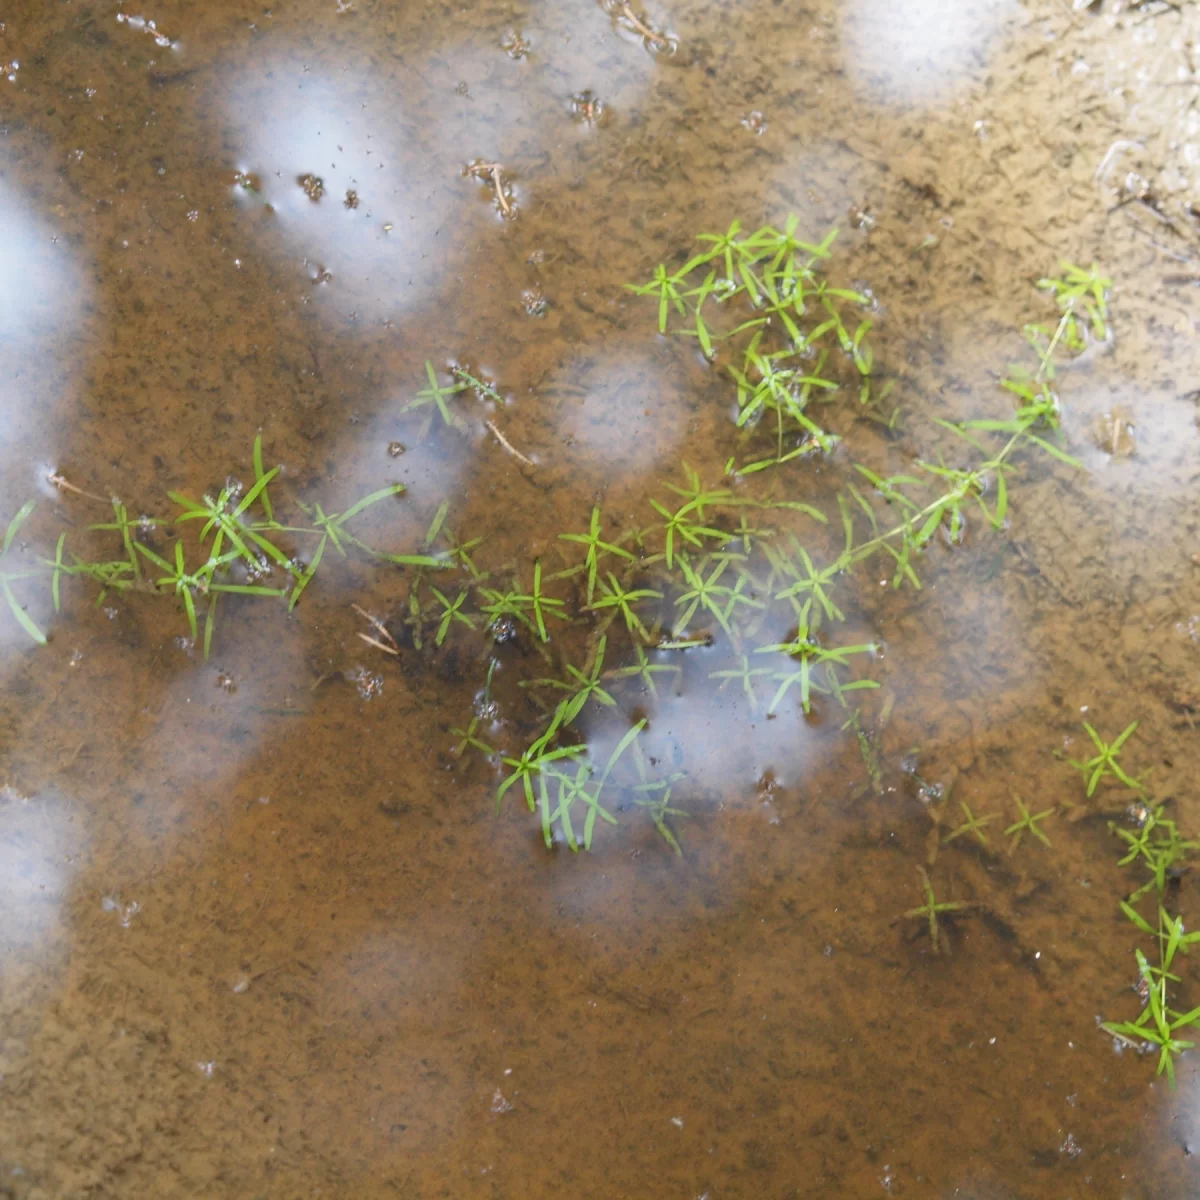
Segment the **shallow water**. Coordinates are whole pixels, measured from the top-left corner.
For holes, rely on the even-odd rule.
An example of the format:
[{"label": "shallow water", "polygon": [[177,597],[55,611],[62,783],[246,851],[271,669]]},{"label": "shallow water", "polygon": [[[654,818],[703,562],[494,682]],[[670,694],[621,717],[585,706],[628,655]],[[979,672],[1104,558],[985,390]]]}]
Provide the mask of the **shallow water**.
[{"label": "shallow water", "polygon": [[[728,644],[651,656],[681,669],[649,692],[626,678],[580,720],[599,764],[637,718],[648,765],[672,786],[674,854],[628,784],[589,854],[550,849],[515,788],[495,816],[496,766],[452,749],[496,666],[480,733],[513,755],[537,735],[554,694],[518,686],[587,660],[595,617],[552,625],[547,659],[527,632],[507,646],[455,625],[441,649],[403,623],[414,571],[331,550],[297,607],[227,595],[206,662],[175,600],[65,579],[55,614],[47,571],[11,586],[50,641],[41,648],[0,608],[1,1194],[17,1196],[761,1196],[1180,1197],[1196,1195],[1200,1075],[1185,1054],[1174,1090],[1095,1025],[1136,1015],[1134,931],[1116,902],[1139,882],[1106,825],[1129,800],[1113,790],[1081,805],[1082,719],[1111,735],[1140,719],[1126,755],[1188,833],[1200,829],[1197,775],[1200,321],[1195,4],[1068,12],[1052,3],[677,3],[632,10],[679,45],[654,54],[621,14],[592,3],[454,6],[328,1],[294,4],[10,5],[0,35],[0,262],[0,513],[37,500],[5,563],[31,571],[56,548],[116,555],[108,496],[140,515],[253,476],[250,447],[260,431],[277,506],[298,520],[297,500],[338,510],[393,482],[409,489],[363,512],[354,533],[395,553],[418,553],[438,508],[499,582],[579,561],[555,535],[583,529],[600,503],[607,533],[649,525],[686,463],[715,485],[738,441],[731,384],[686,341],[656,336],[654,303],[623,288],[687,254],[696,232],[798,218],[807,237],[841,227],[829,274],[874,293],[874,352],[902,415],[892,431],[861,417],[849,384],[828,408],[838,450],[755,475],[746,494],[811,502],[834,515],[833,533],[792,512],[771,519],[825,552],[837,549],[836,497],[858,460],[900,472],[931,451],[931,420],[1007,415],[1000,373],[1028,353],[1020,328],[1054,312],[1032,283],[1062,260],[1100,263],[1114,278],[1111,344],[1092,347],[1061,373],[1065,441],[1083,469],[1029,456],[1013,479],[1010,528],[929,549],[919,590],[893,590],[876,561],[838,582],[842,641],[879,641],[861,714],[882,772],[876,787],[844,714],[826,698],[806,720],[791,696],[776,715],[708,675],[738,665]],[[983,813],[1058,806],[1047,848],[1028,838],[1011,854],[962,838],[939,850],[929,784]],[[425,385],[425,361],[495,380],[502,405],[457,395],[462,429],[401,409]],[[948,925],[948,955],[911,919],[926,862],[940,897],[982,906]],[[401,654],[379,652],[352,603],[386,620]],[[473,162],[502,163],[507,219]],[[633,659],[619,622],[608,628],[613,666]],[[1188,875],[1173,900],[1186,918],[1200,906]],[[772,611],[758,640],[784,641],[793,631]],[[580,578],[545,584],[578,611]],[[1200,1003],[1186,960],[1177,1007]]]}]

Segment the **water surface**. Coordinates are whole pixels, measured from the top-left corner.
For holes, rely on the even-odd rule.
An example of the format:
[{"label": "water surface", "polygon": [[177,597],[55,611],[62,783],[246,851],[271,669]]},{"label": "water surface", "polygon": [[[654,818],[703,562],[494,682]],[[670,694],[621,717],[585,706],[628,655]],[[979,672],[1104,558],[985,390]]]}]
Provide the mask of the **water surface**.
[{"label": "water surface", "polygon": [[[826,551],[838,540],[835,497],[859,460],[901,472],[929,452],[931,421],[1007,414],[1000,374],[1028,353],[1020,327],[1054,312],[1032,284],[1063,260],[1101,263],[1114,278],[1113,335],[1062,372],[1065,441],[1083,468],[1031,457],[1013,477],[1010,527],[923,556],[923,590],[895,590],[879,562],[839,583],[843,640],[879,642],[861,717],[882,770],[877,787],[837,706],[767,708],[709,675],[738,663],[727,642],[673,656],[655,694],[625,679],[580,722],[599,759],[643,716],[646,760],[673,784],[675,854],[631,793],[586,855],[550,848],[515,790],[495,816],[496,766],[452,748],[495,667],[486,736],[516,755],[545,721],[527,681],[586,660],[594,616],[503,646],[458,625],[440,650],[403,624],[414,571],[332,552],[298,605],[226,596],[207,662],[174,599],[65,581],[55,614],[47,573],[12,585],[50,642],[36,647],[5,609],[0,623],[1,1191],[19,1196],[707,1196],[1182,1197],[1196,1194],[1197,1073],[1185,1055],[1174,1091],[1095,1026],[1136,1015],[1134,931],[1116,904],[1140,879],[1117,865],[1118,792],[1080,810],[1081,782],[1060,759],[1086,751],[1083,718],[1112,734],[1139,719],[1127,758],[1193,832],[1200,591],[1196,577],[1200,238],[1196,213],[1194,5],[1072,13],[1049,4],[681,2],[631,12],[678,48],[656,53],[616,5],[305,3],[10,6],[0,33],[0,264],[0,512],[38,501],[9,554],[22,570],[52,556],[60,533],[79,554],[114,554],[107,498],[166,517],[170,490],[196,497],[253,477],[250,447],[260,433],[278,504],[338,510],[393,482],[409,490],[364,512],[354,531],[391,552],[418,553],[438,508],[498,581],[579,561],[556,535],[583,529],[599,503],[608,533],[647,526],[687,464],[715,486],[738,442],[730,382],[687,341],[657,336],[655,305],[623,287],[686,255],[697,232],[797,218],[812,239],[840,227],[830,273],[876,296],[874,352],[902,414],[893,430],[861,417],[849,385],[829,408],[839,450],[756,476],[745,494],[815,503],[836,517],[830,533],[795,512],[775,522]],[[985,813],[1062,806],[1039,843],[943,846],[930,870],[940,896],[984,907],[949,927],[946,955],[910,920],[937,835],[928,784]],[[402,409],[426,383],[425,361],[495,381],[502,405],[460,395],[461,429]],[[377,651],[352,603],[385,620],[402,653]],[[504,202],[467,166],[500,163]],[[609,628],[613,666],[634,661],[619,623]],[[546,584],[579,611],[581,578]],[[1198,906],[1187,876],[1176,899],[1185,917]],[[1186,962],[1179,1008],[1198,1002]],[[791,635],[776,613],[760,640]]]}]

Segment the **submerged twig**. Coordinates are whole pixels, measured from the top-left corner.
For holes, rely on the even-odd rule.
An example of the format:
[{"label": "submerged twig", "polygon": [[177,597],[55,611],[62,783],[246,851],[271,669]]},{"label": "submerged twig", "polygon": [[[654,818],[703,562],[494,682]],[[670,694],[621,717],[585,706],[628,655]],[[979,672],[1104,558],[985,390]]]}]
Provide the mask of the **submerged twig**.
[{"label": "submerged twig", "polygon": [[523,463],[531,467],[537,466],[534,462],[515,448],[491,420],[487,420],[485,423],[488,428],[495,436],[504,449]]},{"label": "submerged twig", "polygon": [[514,213],[513,205],[505,194],[504,186],[503,167],[501,163],[490,163],[476,162],[469,165],[467,169],[468,174],[478,179],[490,181],[494,190],[497,203],[504,217],[511,217]]},{"label": "submerged twig", "polygon": [[48,482],[61,489],[70,491],[83,497],[102,503],[110,503],[107,499],[86,491],[71,483],[60,474],[56,473],[51,473],[46,476]]},{"label": "submerged twig", "polygon": [[652,29],[635,13],[629,0],[623,0],[618,12],[618,19],[623,19],[631,30],[659,49],[670,47],[670,39],[662,33]]},{"label": "submerged twig", "polygon": [[376,629],[384,639],[384,643],[366,634],[360,632],[356,635],[366,642],[385,652],[394,656],[399,656],[399,648],[394,638],[381,621],[353,602],[351,608]]},{"label": "submerged twig", "polygon": [[390,655],[395,656],[399,656],[399,650],[393,646],[386,645],[380,641],[362,632],[358,632],[357,636],[366,643]]}]

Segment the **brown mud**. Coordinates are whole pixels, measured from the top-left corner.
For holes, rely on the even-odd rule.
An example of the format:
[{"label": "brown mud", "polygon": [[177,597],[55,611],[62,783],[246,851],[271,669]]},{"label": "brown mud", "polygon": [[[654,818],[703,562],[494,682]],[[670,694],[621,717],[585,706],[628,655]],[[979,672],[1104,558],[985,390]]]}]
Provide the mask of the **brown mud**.
[{"label": "brown mud", "polygon": [[[729,383],[685,341],[656,336],[654,303],[624,289],[688,252],[696,232],[798,218],[813,240],[840,226],[830,274],[869,287],[879,302],[873,347],[902,413],[894,431],[859,417],[849,388],[831,408],[841,456],[764,472],[760,494],[830,505],[841,462],[911,463],[923,421],[1005,414],[1000,373],[1028,352],[1020,328],[1053,312],[1032,284],[1066,258],[1111,274],[1114,338],[1063,369],[1064,433],[1084,469],[1032,458],[1013,479],[1011,528],[926,554],[922,590],[892,591],[872,563],[839,590],[852,641],[879,639],[881,692],[863,703],[883,766],[878,790],[837,708],[773,718],[706,676],[735,660],[718,646],[684,656],[681,675],[654,698],[627,687],[587,728],[606,749],[635,714],[650,718],[650,753],[679,772],[678,856],[632,802],[586,854],[547,848],[515,790],[495,817],[496,769],[453,750],[494,651],[478,632],[418,650],[402,623],[412,572],[333,552],[297,607],[229,596],[206,663],[172,598],[95,592],[69,578],[56,615],[46,577],[12,584],[50,642],[36,647],[0,608],[0,1196],[205,1197],[1189,1197],[1199,1192],[1200,1074],[1185,1054],[1175,1090],[1096,1026],[1135,1015],[1133,931],[1116,903],[1140,879],[1117,865],[1116,792],[1086,808],[1067,758],[1084,752],[1083,718],[1110,734],[1141,720],[1127,754],[1188,833],[1200,829],[1200,568],[1200,157],[1197,5],[890,2],[603,4],[186,3],[16,3],[0,25],[0,262],[0,513],[39,501],[11,554],[32,570],[64,530],[81,551],[114,494],[138,514],[248,478],[254,436],[283,471],[276,495],[339,508],[391,482],[408,486],[355,527],[372,544],[412,553],[445,499],[451,527],[497,572],[563,563],[558,533],[584,529],[597,502],[614,530],[644,524],[685,461],[713,483],[736,445]],[[1040,843],[943,846],[932,873],[939,896],[981,906],[947,925],[948,955],[912,920],[933,828],[924,780],[984,813],[1061,806]],[[555,628],[548,665],[530,638],[498,652],[499,744],[519,754],[540,714],[518,681],[585,658],[586,624]],[[505,405],[472,404],[461,430],[400,410],[426,384],[425,361],[494,379]],[[365,644],[352,603],[388,619],[400,655]],[[1186,875],[1177,898],[1185,919],[1200,903]],[[1200,1000],[1185,960],[1185,1009]],[[579,579],[547,589],[578,600]]]}]

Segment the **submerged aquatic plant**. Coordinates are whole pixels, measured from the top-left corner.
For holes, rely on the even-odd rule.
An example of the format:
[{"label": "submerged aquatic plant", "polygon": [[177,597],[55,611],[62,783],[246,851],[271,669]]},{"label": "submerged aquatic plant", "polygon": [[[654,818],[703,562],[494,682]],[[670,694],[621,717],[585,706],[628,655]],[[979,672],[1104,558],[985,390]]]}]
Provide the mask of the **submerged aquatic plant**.
[{"label": "submerged aquatic plant", "polygon": [[662,598],[662,593],[656,590],[647,588],[637,588],[627,589],[610,571],[606,582],[600,581],[601,596],[588,606],[592,611],[600,611],[610,609],[621,615],[630,634],[636,634],[646,643],[652,640],[650,634],[636,612],[634,606],[646,600]]},{"label": "submerged aquatic plant", "polygon": [[659,264],[648,283],[628,286],[635,294],[657,298],[659,333],[667,333],[673,313],[687,323],[676,332],[695,337],[703,355],[712,362],[722,354],[724,343],[736,344],[741,334],[751,334],[727,368],[737,388],[738,428],[751,428],[766,420],[774,427],[775,455],[744,464],[740,473],[750,474],[832,446],[834,440],[809,411],[817,394],[835,393],[840,384],[824,373],[831,345],[847,352],[856,374],[869,379],[875,358],[865,337],[872,324],[865,318],[853,319],[854,332],[849,331],[845,306],[868,308],[872,299],[858,290],[832,286],[823,273],[838,231],[833,230],[819,243],[808,243],[796,237],[797,217],[790,216],[782,230],[768,225],[746,233],[735,219],[723,234],[699,234],[701,249],[674,272]]},{"label": "submerged aquatic plant", "polygon": [[[649,655],[717,645],[726,658],[704,674],[756,704],[764,683],[774,687],[767,714],[775,716],[792,690],[808,714],[816,696],[830,696],[843,708],[877,788],[883,772],[866,725],[846,696],[880,686],[857,672],[876,642],[839,643],[831,628],[846,621],[848,578],[856,567],[879,557],[889,564],[894,584],[920,586],[921,559],[938,540],[952,546],[964,540],[970,521],[998,530],[1008,521],[1010,477],[1020,454],[1033,449],[1073,462],[1057,444],[1060,413],[1053,385],[1056,358],[1106,331],[1105,277],[1075,269],[1048,288],[1059,307],[1058,322],[1037,340],[1037,370],[1005,378],[1017,408],[1001,418],[937,425],[940,440],[901,474],[867,463],[852,464],[827,511],[796,497],[789,474],[837,442],[835,398],[849,394],[855,418],[879,399],[871,294],[835,283],[829,273],[836,233],[806,242],[792,216],[782,225],[748,230],[735,220],[723,232],[701,234],[697,251],[675,270],[662,266],[636,291],[657,301],[660,332],[678,325],[731,379],[731,434],[739,446],[715,481],[689,466],[649,497],[650,525],[608,530],[599,504],[554,541],[572,556],[558,572],[523,562],[481,567],[481,539],[456,535],[447,524],[449,502],[441,502],[420,546],[405,554],[378,549],[357,532],[356,519],[404,492],[401,483],[382,487],[340,511],[297,499],[298,518],[285,522],[278,511],[279,469],[265,467],[260,437],[253,449],[254,483],[245,490],[235,482],[198,500],[176,492],[174,528],[197,537],[155,540],[166,521],[133,520],[119,501],[100,530],[120,535],[122,557],[89,562],[67,551],[60,537],[50,568],[56,604],[62,578],[91,577],[101,588],[174,593],[195,637],[203,615],[206,655],[222,594],[284,598],[293,609],[333,550],[412,569],[402,619],[415,649],[428,654],[451,638],[486,633],[499,643],[527,639],[546,663],[551,635],[586,625],[588,651],[557,678],[525,680],[563,694],[549,722],[525,748],[506,752],[496,801],[518,785],[549,841],[556,826],[570,847],[590,846],[596,820],[616,820],[600,788],[625,788],[674,850],[679,848],[670,820],[681,813],[679,777],[652,778],[637,740],[646,722],[634,708],[616,758],[600,771],[583,736],[600,710],[617,715],[629,696],[609,682],[636,678],[650,695],[668,672],[681,680],[682,668]],[[426,384],[406,407],[449,425],[461,424],[461,401],[504,402],[496,386],[458,364],[441,373],[426,361]],[[835,546],[804,544],[786,521],[800,516],[828,527],[833,514]],[[478,734],[480,713],[456,732],[457,750],[496,754]],[[1048,813],[1026,814],[1007,834],[1045,836],[1038,824]],[[619,762],[635,764],[637,781],[621,782],[612,775]],[[967,809],[968,825],[952,833],[987,838]],[[582,586],[554,596],[553,581],[579,578]],[[584,837],[572,825],[572,812],[584,814]],[[620,621],[630,642],[610,632]],[[16,607],[4,574],[5,600]],[[780,628],[796,631],[781,643]]]},{"label": "submerged aquatic plant", "polygon": [[401,407],[401,412],[415,411],[427,407],[435,408],[445,426],[458,427],[462,422],[461,418],[451,410],[449,402],[452,398],[467,389],[468,385],[465,381],[456,377],[452,385],[443,386],[438,379],[437,373],[430,361],[426,360],[425,367],[428,383],[428,387],[418,391],[414,398]]},{"label": "submerged aquatic plant", "polygon": [[972,835],[982,846],[988,846],[989,842],[985,830],[986,825],[999,818],[997,814],[990,814],[976,818],[969,806],[961,800],[959,804],[965,818],[964,822],[952,830],[944,839],[945,845],[963,836]]},{"label": "submerged aquatic plant", "polygon": [[1146,805],[1138,803],[1130,810],[1136,815],[1138,826],[1136,833],[1113,822],[1109,822],[1110,829],[1128,845],[1127,853],[1118,861],[1123,866],[1139,863],[1150,872],[1150,879],[1130,895],[1130,901],[1135,903],[1152,890],[1162,897],[1170,880],[1176,877],[1186,859],[1200,847],[1200,840],[1185,839],[1180,835],[1175,821],[1164,816],[1162,804]]},{"label": "submerged aquatic plant", "polygon": [[144,516],[134,520],[130,519],[126,506],[115,497],[111,501],[114,512],[114,520],[110,522],[91,524],[87,528],[93,531],[116,531],[120,533],[132,577],[136,582],[141,580],[140,560],[135,549],[135,538],[139,533],[143,536],[160,522]]},{"label": "submerged aquatic plant", "polygon": [[[545,845],[552,846],[554,825],[559,826],[570,849],[577,851],[582,846],[574,827],[572,812],[577,803],[588,809],[584,819],[582,847],[590,850],[597,818],[616,824],[615,819],[600,803],[600,797],[616,765],[647,724],[644,718],[635,723],[621,738],[598,776],[585,743],[560,743],[570,700],[563,700],[558,706],[548,726],[519,756],[502,755],[502,764],[511,770],[497,789],[495,801],[498,813],[508,790],[520,784],[530,812],[539,812]],[[573,773],[565,769],[571,762],[576,767]]]},{"label": "submerged aquatic plant", "polygon": [[535,561],[532,587],[530,593],[521,593],[519,581],[515,581],[506,592],[480,585],[477,590],[488,602],[479,609],[488,619],[488,627],[495,630],[507,617],[519,622],[537,635],[543,643],[549,641],[549,633],[546,624],[546,617],[551,616],[566,620],[565,601],[546,595],[542,589],[542,572],[540,559]]},{"label": "submerged aquatic plant", "polygon": [[[671,310],[691,320],[710,359],[720,341],[754,329],[742,353],[744,365],[728,367],[737,385],[738,427],[749,427],[770,414],[774,420],[775,456],[736,468],[731,459],[726,471],[743,476],[829,447],[833,439],[809,415],[815,393],[835,393],[840,385],[826,375],[825,363],[833,347],[845,355],[864,382],[871,377],[875,359],[866,338],[871,320],[862,317],[851,332],[844,306],[868,306],[871,297],[856,290],[831,286],[823,271],[837,231],[815,245],[798,240],[793,216],[782,231],[768,225],[745,235],[736,221],[725,234],[700,235],[704,248],[673,273],[660,266],[650,284],[632,286],[635,293],[659,296],[660,331],[667,329]],[[1034,373],[1014,371],[1003,383],[1021,402],[1012,417],[937,424],[979,459],[975,464],[917,459],[918,474],[882,476],[861,462],[854,467],[878,500],[874,505],[852,481],[838,499],[847,540],[842,554],[818,572],[807,557],[807,580],[798,573],[789,590],[797,597],[810,593],[828,619],[836,616],[827,604],[827,585],[847,568],[880,554],[892,560],[894,585],[922,586],[915,563],[940,531],[951,545],[963,540],[970,511],[976,511],[992,529],[1003,528],[1008,515],[1008,480],[1016,453],[1028,446],[1070,464],[1078,464],[1053,440],[1060,428],[1059,402],[1052,388],[1057,354],[1077,349],[1083,319],[1094,336],[1107,336],[1106,294],[1111,282],[1094,267],[1088,271],[1071,267],[1064,278],[1041,281],[1059,302],[1060,318],[1036,347],[1039,365]],[[689,499],[674,513],[654,499],[649,503],[664,520],[666,564],[670,569],[680,540],[700,550],[703,538],[716,536],[693,494],[674,488]],[[704,316],[705,306],[728,306],[739,297],[755,315],[721,334]],[[989,450],[980,439],[988,435],[1007,435],[997,449]],[[864,515],[871,535],[859,540],[853,524]],[[878,501],[900,520],[881,524]],[[690,275],[705,269],[704,285],[688,288]],[[931,484],[935,494],[927,500],[911,493]],[[772,332],[784,345],[768,350],[764,339]],[[799,441],[785,451],[785,440],[794,435]],[[713,492],[715,502],[729,500]]]},{"label": "submerged aquatic plant", "polygon": [[[27,501],[7,524],[0,548],[0,588],[10,612],[21,627],[36,643],[45,644],[46,636],[28,614],[18,600],[12,588],[12,583],[30,576],[33,572],[10,569],[6,562],[12,544],[18,531],[35,509],[35,501]],[[54,585],[57,590],[60,566],[55,568]],[[58,561],[61,562],[62,542],[61,537],[58,546]]]},{"label": "submerged aquatic plant", "polygon": [[727,559],[711,563],[700,559],[694,566],[685,554],[678,561],[687,589],[675,599],[675,605],[685,609],[677,621],[677,630],[682,632],[687,630],[699,609],[712,617],[732,640],[735,636],[729,622],[735,608],[739,604],[761,607],[760,603],[744,594],[745,576],[739,577],[733,587],[719,583],[729,564]]},{"label": "submerged aquatic plant", "polygon": [[1110,776],[1129,789],[1140,793],[1145,790],[1140,782],[1127,774],[1116,758],[1126,742],[1137,729],[1139,722],[1135,720],[1124,729],[1111,744],[1104,741],[1093,727],[1087,722],[1082,723],[1098,753],[1087,761],[1070,760],[1070,764],[1082,773],[1086,782],[1086,794],[1090,798],[1103,778]]},{"label": "submerged aquatic plant", "polygon": [[[1067,322],[1059,335],[1073,350],[1081,350],[1087,345],[1088,335],[1102,341],[1108,337],[1107,314],[1107,297],[1114,281],[1101,273],[1096,263],[1085,269],[1064,261],[1060,265],[1062,276],[1039,279],[1037,287],[1052,293]],[[1040,355],[1044,346],[1049,347],[1057,333],[1051,326],[1034,324],[1026,327],[1027,334]]]},{"label": "submerged aquatic plant", "polygon": [[[42,560],[40,567],[49,569],[55,611],[61,608],[62,578],[85,578],[99,585],[98,604],[112,590],[174,595],[182,604],[192,640],[200,639],[200,605],[204,605],[203,653],[207,659],[211,651],[220,596],[231,595],[288,599],[288,609],[293,608],[316,574],[330,543],[344,557],[352,548],[382,562],[429,568],[443,567],[443,559],[427,554],[396,554],[372,548],[352,532],[347,524],[373,505],[404,492],[403,484],[392,484],[367,495],[340,513],[327,513],[319,503],[295,502],[310,524],[285,524],[278,521],[268,488],[279,477],[279,467],[264,470],[261,435],[255,438],[252,454],[255,481],[243,494],[241,485],[231,480],[215,495],[196,500],[180,492],[167,493],[179,511],[173,518],[131,517],[125,502],[112,498],[113,520],[90,523],[88,532],[118,534],[124,558],[91,560],[66,549],[66,534],[59,535],[53,560]],[[34,507],[30,501],[10,523],[0,554],[0,590],[24,629],[36,641],[45,642],[45,636],[17,603],[9,582],[34,572],[6,573],[2,564],[14,535]],[[156,529],[197,527],[197,541],[191,549],[180,535],[164,548],[150,544]],[[316,545],[303,567],[301,554],[280,544],[297,538],[316,537]],[[462,601],[448,601],[448,620],[471,624],[470,618],[458,611]],[[283,574],[282,583],[266,582],[276,572]],[[158,572],[147,578],[144,567],[152,567]]]},{"label": "submerged aquatic plant", "polygon": [[1014,793],[1012,798],[1019,814],[1018,820],[1004,829],[1005,836],[1012,838],[1009,848],[1010,853],[1014,852],[1020,845],[1023,835],[1027,832],[1048,848],[1053,846],[1040,824],[1056,812],[1056,805],[1037,813],[1031,813],[1020,796]]},{"label": "submerged aquatic plant", "polygon": [[673,675],[677,677],[680,673],[680,669],[676,664],[658,663],[650,663],[642,644],[634,642],[635,663],[608,671],[608,676],[615,679],[638,677],[649,694],[657,699],[658,695],[655,679],[655,675]]},{"label": "submerged aquatic plant", "polygon": [[561,759],[576,757],[587,752],[584,744],[553,745],[563,724],[565,705],[564,701],[558,708],[548,728],[518,756],[503,755],[502,762],[504,766],[511,768],[510,774],[501,782],[496,794],[496,807],[498,813],[505,793],[519,783],[522,787],[530,811],[534,811],[536,806],[533,784],[551,764]]},{"label": "submerged aquatic plant", "polygon": [[[1100,1028],[1121,1043],[1137,1048],[1147,1047],[1158,1052],[1156,1075],[1166,1074],[1172,1085],[1175,1081],[1174,1059],[1196,1043],[1176,1036],[1181,1031],[1200,1024],[1200,1006],[1185,1012],[1176,1011],[1169,1003],[1168,984],[1180,981],[1168,972],[1177,951],[1200,939],[1200,933],[1184,934],[1181,917],[1171,918],[1160,908],[1160,967],[1152,967],[1141,950],[1134,951],[1138,969],[1139,991],[1144,997],[1144,1007],[1138,1016],[1130,1021],[1101,1023]],[[1136,924],[1145,930],[1153,931],[1147,922],[1139,918]]]},{"label": "submerged aquatic plant", "polygon": [[[1056,355],[1072,350],[1071,322],[1086,311],[1089,323],[1105,314],[1092,302],[1108,285],[1094,272],[1057,290],[1061,311],[1032,372],[1007,376],[1004,387],[1019,400],[1011,415],[935,426],[949,441],[916,458],[910,471],[890,474],[856,462],[835,498],[842,536],[837,550],[807,546],[793,532],[748,519],[747,510],[803,515],[828,527],[829,514],[801,499],[758,499],[749,489],[761,473],[830,450],[836,439],[818,410],[853,380],[857,414],[878,401],[869,292],[835,285],[826,274],[835,234],[811,243],[799,237],[796,219],[748,232],[735,220],[723,233],[701,234],[697,251],[674,271],[663,265],[632,291],[656,300],[659,330],[692,336],[710,363],[727,357],[736,395],[732,432],[745,443],[769,431],[774,452],[738,466],[734,455],[715,484],[685,462],[682,478],[662,483],[669,496],[648,496],[651,525],[609,533],[595,504],[584,531],[559,533],[558,542],[581,547],[583,556],[547,577],[550,581],[582,577],[584,603],[576,614],[562,599],[544,596],[538,561],[532,590],[484,584],[470,562],[480,613],[494,631],[521,627],[546,642],[549,616],[591,621],[587,666],[565,665],[565,677],[525,680],[525,684],[565,692],[550,726],[522,753],[508,756],[508,788],[520,781],[527,800],[541,811],[544,833],[566,806],[591,796],[586,751],[561,740],[593,698],[601,709],[621,708],[620,694],[605,687],[607,680],[639,679],[648,694],[657,695],[657,678],[680,668],[650,659],[647,649],[678,650],[719,645],[732,657],[705,673],[722,688],[737,687],[753,707],[764,682],[774,685],[767,715],[774,717],[793,688],[803,712],[810,713],[816,695],[832,696],[847,714],[844,728],[853,729],[874,787],[882,789],[882,766],[860,712],[849,707],[849,693],[878,689],[878,681],[857,676],[858,661],[879,648],[871,641],[840,645],[827,631],[847,619],[839,591],[854,568],[876,557],[889,562],[893,585],[921,587],[920,562],[938,539],[953,547],[965,539],[970,520],[1000,530],[1009,520],[1009,485],[1019,452],[1037,449],[1060,461],[1074,461],[1054,440],[1059,435],[1059,404],[1051,386]],[[670,846],[671,783],[645,779],[637,795]],[[1014,848],[1026,833],[1048,843],[1042,824],[1052,811],[1023,812],[1005,831]],[[782,605],[792,612],[795,633],[783,643],[759,636]],[[948,840],[969,834],[985,846],[992,815],[977,819],[965,808],[966,821]],[[623,623],[632,643],[619,663],[610,631],[615,620]],[[761,661],[762,654],[784,656],[786,666]]]},{"label": "submerged aquatic plant", "polygon": [[603,635],[598,640],[589,668],[584,672],[570,664],[566,664],[566,672],[571,678],[567,681],[548,679],[533,680],[533,684],[559,689],[570,693],[565,702],[562,720],[562,725],[569,725],[573,723],[589,700],[594,698],[601,706],[616,707],[616,702],[600,683],[607,644],[607,637]]},{"label": "submerged aquatic plant", "polygon": [[911,909],[903,914],[906,919],[920,919],[927,922],[931,944],[935,953],[941,953],[942,939],[939,917],[963,912],[969,909],[970,905],[960,902],[938,901],[932,883],[927,872],[922,865],[918,869],[925,901],[921,906]]},{"label": "submerged aquatic plant", "polygon": [[594,595],[600,558],[607,553],[632,562],[636,561],[635,555],[615,542],[605,541],[601,535],[601,511],[599,506],[594,506],[591,515],[589,529],[586,534],[564,533],[558,535],[559,540],[576,543],[586,547],[584,563],[558,572],[555,578],[568,578],[581,572],[586,572],[586,596],[588,605],[592,604]]},{"label": "submerged aquatic plant", "polygon": [[756,653],[778,653],[786,655],[796,664],[793,668],[774,672],[773,678],[780,684],[767,711],[773,715],[791,687],[799,687],[801,704],[805,714],[811,711],[811,696],[814,691],[829,692],[836,690],[839,695],[847,691],[878,688],[878,682],[867,678],[839,683],[836,673],[837,669],[849,667],[851,655],[874,654],[877,648],[874,642],[840,647],[826,647],[817,642],[807,626],[801,625],[792,641],[757,648]]},{"label": "submerged aquatic plant", "polygon": [[[1187,932],[1181,914],[1172,915],[1167,908],[1168,890],[1181,874],[1189,857],[1200,848],[1200,840],[1183,839],[1174,820],[1165,816],[1163,803],[1146,801],[1142,780],[1129,776],[1116,762],[1116,755],[1140,723],[1134,720],[1112,743],[1106,743],[1089,724],[1086,728],[1098,752],[1089,762],[1071,764],[1082,772],[1086,793],[1089,798],[1104,775],[1110,774],[1131,793],[1133,801],[1128,810],[1134,829],[1110,821],[1109,828],[1127,847],[1119,862],[1121,866],[1142,865],[1151,877],[1119,903],[1122,914],[1138,931],[1154,940],[1157,964],[1152,963],[1140,948],[1135,949],[1138,994],[1143,1006],[1134,1020],[1101,1023],[1100,1028],[1122,1045],[1158,1052],[1156,1075],[1166,1074],[1173,1086],[1175,1078],[1174,1059],[1195,1045],[1193,1041],[1177,1036],[1181,1031],[1200,1025],[1200,1006],[1185,1012],[1172,1008],[1172,993],[1182,985],[1180,976],[1171,972],[1177,955],[1200,941],[1200,932]],[[1136,907],[1149,893],[1155,897],[1155,924],[1145,918]]]}]

